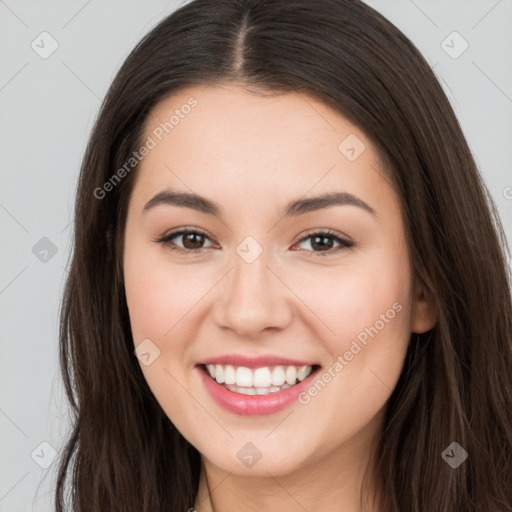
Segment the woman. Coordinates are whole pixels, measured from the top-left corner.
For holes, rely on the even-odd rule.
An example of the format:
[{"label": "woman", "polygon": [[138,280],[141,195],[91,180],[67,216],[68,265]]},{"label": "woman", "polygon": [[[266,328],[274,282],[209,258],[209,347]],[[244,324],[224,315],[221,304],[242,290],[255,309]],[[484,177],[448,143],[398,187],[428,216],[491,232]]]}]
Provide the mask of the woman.
[{"label": "woman", "polygon": [[73,511],[232,511],[236,510],[451,511],[512,511],[512,309],[502,227],[449,102],[424,58],[397,28],[361,1],[194,0],[167,17],[138,44],[119,71],[104,101],[84,158],[77,192],[74,253],[63,302],[61,325],[61,363],[67,392],[76,420],[61,461],[56,497],[58,511],[65,510],[65,482],[70,475]]}]

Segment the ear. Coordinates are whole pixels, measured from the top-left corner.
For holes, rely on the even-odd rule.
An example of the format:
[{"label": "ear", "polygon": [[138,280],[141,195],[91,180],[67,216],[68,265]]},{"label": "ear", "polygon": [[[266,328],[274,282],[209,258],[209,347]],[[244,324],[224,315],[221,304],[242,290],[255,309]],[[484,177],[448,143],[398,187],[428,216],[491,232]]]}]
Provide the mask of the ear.
[{"label": "ear", "polygon": [[412,321],[411,330],[415,333],[423,333],[433,328],[437,321],[437,312],[432,295],[428,292],[423,284],[417,279],[415,279],[414,289]]}]

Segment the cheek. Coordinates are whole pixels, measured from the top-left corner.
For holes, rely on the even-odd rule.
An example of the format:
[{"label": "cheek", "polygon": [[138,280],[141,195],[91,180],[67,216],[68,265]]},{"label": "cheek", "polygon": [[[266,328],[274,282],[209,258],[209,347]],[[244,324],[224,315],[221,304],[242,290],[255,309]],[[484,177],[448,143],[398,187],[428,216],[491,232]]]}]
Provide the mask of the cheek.
[{"label": "cheek", "polygon": [[388,255],[385,251],[377,251],[363,263],[360,259],[358,265],[346,268],[330,283],[328,295],[321,291],[327,283],[320,281],[312,289],[316,298],[315,311],[321,312],[322,321],[329,326],[331,332],[322,338],[333,359],[326,369],[325,381],[332,382],[332,395],[324,393],[317,403],[321,415],[321,405],[332,396],[342,397],[345,410],[360,410],[369,417],[382,406],[397,382],[401,371],[410,337],[412,303],[410,271],[406,255],[398,255],[391,250]]},{"label": "cheek", "polygon": [[124,265],[124,273],[126,296],[135,345],[145,338],[160,340],[176,334],[176,331],[187,322],[182,321],[191,308],[207,291],[207,284],[201,284],[204,277],[203,273],[195,267],[191,268],[172,266],[168,264],[160,249],[156,250],[142,243],[137,242],[129,246],[125,254]]},{"label": "cheek", "polygon": [[321,291],[325,282],[318,282],[312,290],[317,297],[314,309],[321,312],[322,320],[334,331],[323,336],[324,346],[331,352],[332,358],[316,379],[298,400],[323,428],[321,434],[335,444],[371,420],[384,405],[396,385],[401,372],[410,336],[411,301],[409,267],[404,259],[398,258],[394,255],[387,257],[384,250],[363,264],[348,268],[331,282],[327,296]]},{"label": "cheek", "polygon": [[[359,335],[364,336],[365,329],[377,323],[383,313],[389,319],[395,311],[392,306],[398,302],[402,305],[400,316],[391,323],[396,324],[400,321],[409,319],[409,270],[403,258],[396,254],[386,255],[384,251],[377,251],[356,263],[339,266],[318,266],[314,272],[310,269],[293,271],[281,269],[281,275],[301,301],[305,307],[300,306],[305,321],[308,317],[325,335],[324,340],[329,340],[331,351],[339,353],[348,349],[347,344]],[[177,266],[169,264],[161,253],[156,257],[150,257],[151,251],[141,245],[132,245],[125,255],[125,286],[135,344],[146,338],[164,339],[167,335],[179,339],[178,332],[186,337],[187,315],[209,292],[218,279],[219,270],[213,265],[202,264]]]},{"label": "cheek", "polygon": [[176,329],[181,318],[185,316],[193,303],[198,300],[199,291],[190,280],[185,280],[178,275],[163,275],[153,268],[143,275],[131,277],[127,275],[126,292],[133,332],[146,337],[151,337],[162,338]]},{"label": "cheek", "polygon": [[[161,257],[157,259],[153,256],[158,251],[153,251],[137,241],[127,246],[124,261],[124,274],[126,297],[129,313],[134,345],[138,346],[144,340],[148,339],[158,347],[159,354],[148,366],[141,361],[140,366],[145,379],[152,392],[167,414],[177,426],[186,430],[191,428],[185,420],[198,414],[189,395],[183,388],[187,375],[183,362],[186,357],[188,335],[183,331],[187,326],[187,314],[205,291],[197,289],[199,283],[190,270],[177,271],[175,266],[172,270]],[[150,352],[156,350],[151,346]]]},{"label": "cheek", "polygon": [[366,265],[346,275],[344,281],[334,288],[333,305],[329,306],[337,335],[329,342],[329,349],[339,363],[332,372],[342,376],[336,380],[334,387],[339,389],[340,394],[349,391],[345,396],[345,405],[356,410],[365,400],[368,411],[381,407],[397,383],[403,364],[410,337],[412,306],[411,283],[408,260],[391,253],[387,257],[384,251],[372,265]]},{"label": "cheek", "polygon": [[304,272],[300,276],[287,281],[306,306],[303,310],[318,327],[318,333],[324,332],[323,339],[332,353],[338,354],[348,349],[351,341],[359,335],[363,338],[367,328],[376,324],[379,331],[386,327],[386,331],[391,331],[390,327],[406,333],[410,322],[410,283],[408,266],[401,260],[396,260],[395,257],[387,258],[382,252],[364,261],[337,267],[320,268],[315,272]]}]

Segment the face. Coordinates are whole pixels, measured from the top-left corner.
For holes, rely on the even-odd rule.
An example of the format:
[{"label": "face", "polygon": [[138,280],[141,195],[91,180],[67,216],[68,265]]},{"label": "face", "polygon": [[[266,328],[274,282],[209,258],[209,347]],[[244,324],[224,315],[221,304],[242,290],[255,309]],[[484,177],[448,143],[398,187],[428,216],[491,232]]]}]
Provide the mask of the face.
[{"label": "face", "polygon": [[[210,88],[192,87],[162,101],[149,115],[144,140],[149,148],[141,163],[129,203],[123,259],[125,286],[133,337],[144,376],[162,408],[181,433],[216,467],[240,475],[283,475],[358,447],[378,432],[385,404],[399,378],[411,333],[431,329],[434,315],[412,274],[398,198],[379,163],[376,152],[363,132],[329,107],[311,97],[292,94],[258,96],[237,85]],[[314,201],[327,193],[336,201]]]}]

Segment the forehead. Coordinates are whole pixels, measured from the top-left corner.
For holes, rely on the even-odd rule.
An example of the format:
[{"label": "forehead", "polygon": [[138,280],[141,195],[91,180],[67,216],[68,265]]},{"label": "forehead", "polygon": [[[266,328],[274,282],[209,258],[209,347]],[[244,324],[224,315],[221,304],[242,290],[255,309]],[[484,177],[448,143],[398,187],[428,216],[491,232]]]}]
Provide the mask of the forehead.
[{"label": "forehead", "polygon": [[152,140],[152,148],[140,163],[136,187],[146,195],[158,193],[165,185],[227,200],[235,194],[247,201],[252,197],[300,196],[309,192],[320,193],[335,189],[368,195],[382,179],[382,173],[377,155],[371,143],[362,131],[333,109],[310,96],[296,93],[258,95],[237,85],[211,87],[199,86],[187,88],[162,100],[151,112],[146,122],[144,140]]},{"label": "forehead", "polygon": [[[313,146],[316,150],[327,147],[337,149],[338,143],[349,134],[358,135],[361,139],[365,138],[361,131],[340,114],[313,97],[298,93],[256,93],[236,84],[212,87],[198,86],[188,88],[170,96],[159,102],[148,117],[145,129],[147,135],[153,135],[157,140],[173,138],[176,142],[185,141],[189,143],[195,143],[198,148],[202,145],[214,146],[218,142],[223,142],[218,149],[228,150],[230,140],[240,151],[247,150],[254,152],[258,147],[258,143],[265,141],[272,142],[268,148],[260,148],[262,154],[279,145],[285,149],[294,149],[294,154],[299,154]],[[189,140],[192,130],[194,140]]]}]

